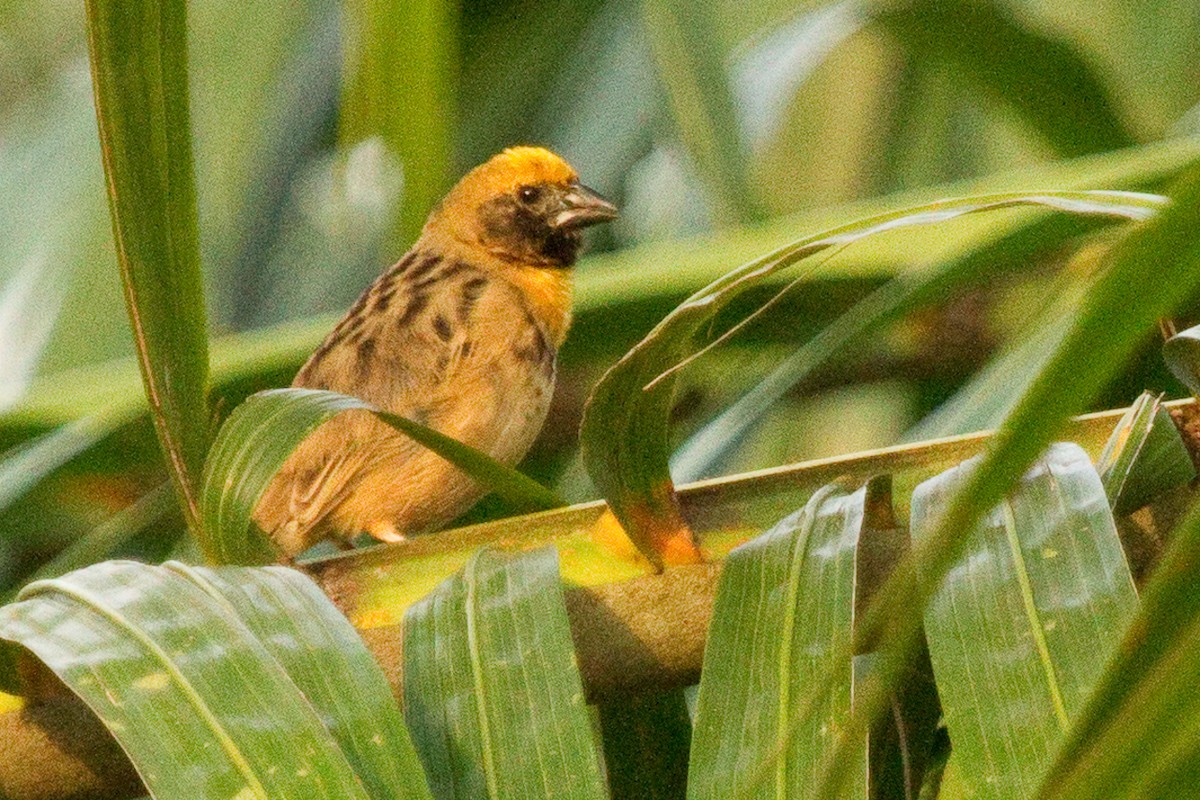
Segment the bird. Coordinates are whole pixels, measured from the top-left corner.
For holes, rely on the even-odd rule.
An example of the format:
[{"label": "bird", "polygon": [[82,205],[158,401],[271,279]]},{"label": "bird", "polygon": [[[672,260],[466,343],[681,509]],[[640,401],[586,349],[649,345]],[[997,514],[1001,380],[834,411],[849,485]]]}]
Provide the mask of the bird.
[{"label": "bird", "polygon": [[[467,173],[431,211],[413,247],[363,292],[295,376],[292,386],[340,392],[432,428],[511,466],[524,457],[544,424],[555,382],[557,354],[571,325],[573,267],[581,249],[583,228],[617,218],[617,207],[581,182],[577,173],[563,158],[542,147],[518,146],[504,150]],[[270,482],[252,517],[286,557],[293,557],[326,538],[343,547],[363,532],[386,543],[443,527],[475,504],[487,490],[456,467],[360,408],[329,419],[301,443]]]}]

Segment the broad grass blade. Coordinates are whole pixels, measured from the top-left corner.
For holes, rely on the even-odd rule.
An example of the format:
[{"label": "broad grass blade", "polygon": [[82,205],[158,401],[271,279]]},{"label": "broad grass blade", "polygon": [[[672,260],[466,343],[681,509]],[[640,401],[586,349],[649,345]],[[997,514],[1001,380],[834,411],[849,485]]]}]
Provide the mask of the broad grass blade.
[{"label": "broad grass blade", "polygon": [[[1034,221],[1008,226],[996,238],[962,255],[937,262],[933,266],[896,277],[855,305],[780,363],[771,373],[684,442],[671,457],[671,476],[678,482],[688,482],[714,474],[722,460],[775,404],[823,368],[828,368],[836,355],[855,352],[853,348],[867,346],[905,316],[917,310],[941,303],[955,292],[984,281],[996,281],[1025,269],[1044,250],[1048,241],[1061,242],[1119,221],[1101,217],[1079,217],[1053,214]],[[917,440],[918,432],[906,438]]]},{"label": "broad grass blade", "polygon": [[0,636],[32,651],[93,709],[129,756],[154,798],[226,799],[231,798],[369,798],[316,712],[282,667],[228,605],[169,569],[119,561],[92,566],[58,579],[30,584],[16,603],[0,608]]},{"label": "broad grass blade", "polygon": [[89,45],[96,107],[116,249],[139,363],[157,434],[190,531],[200,536],[200,482],[210,434],[207,401],[209,372],[204,290],[200,266],[197,213],[188,100],[186,3],[182,0],[90,0],[86,3]]},{"label": "broad grass blade", "polygon": [[1196,592],[1196,576],[1200,569],[1200,504],[1195,504],[1174,531],[1168,551],[1142,595],[1140,606],[1100,684],[1090,698],[1034,796],[1047,800],[1080,800],[1084,798],[1117,797],[1138,800],[1193,796],[1196,785],[1196,766],[1200,753],[1200,697],[1195,690],[1200,681],[1200,592]]},{"label": "broad grass blade", "polygon": [[399,798],[418,800],[430,797],[423,772],[391,688],[375,660],[353,627],[313,582],[298,571],[281,567],[198,569],[174,562],[164,565],[219,600],[227,603],[285,670],[322,719],[371,797],[380,800]]},{"label": "broad grass blade", "polygon": [[293,450],[313,430],[336,415],[352,409],[368,409],[385,422],[446,458],[520,510],[540,510],[565,505],[557,496],[524,475],[444,435],[399,416],[384,412],[358,399],[327,391],[300,389],[278,389],[255,394],[232,413],[219,432],[206,465],[203,495],[204,535],[201,541],[207,560],[217,564],[244,564],[265,563],[276,560],[275,550],[251,521],[255,507],[271,480]]},{"label": "broad grass blade", "polygon": [[[1055,750],[1097,680],[1134,611],[1137,597],[1102,483],[1085,452],[1074,444],[1056,444],[1040,459],[1007,499],[967,533],[964,555],[945,578],[925,611],[925,628],[941,700],[961,775],[975,797],[1000,800],[1030,797]],[[912,535],[915,541],[930,534],[950,499],[979,464],[975,459],[919,485],[912,498]]]},{"label": "broad grass blade", "polygon": [[[808,798],[833,751],[841,724],[850,711],[854,686],[852,659],[844,656],[853,637],[858,548],[866,514],[867,488],[851,491],[832,483],[816,493],[804,508],[779,522],[774,528],[733,551],[726,560],[717,592],[701,678],[688,781],[688,800],[757,796]],[[853,752],[852,785],[845,797],[865,797],[867,769],[865,739]],[[833,675],[800,727],[794,727],[794,709],[819,676]]]},{"label": "broad grass blade", "polygon": [[607,797],[574,655],[554,550],[546,547],[511,559],[483,550],[473,556],[462,571],[406,612],[404,628],[404,704],[406,717],[429,778],[434,797],[443,800],[562,798],[597,800]]},{"label": "broad grass blade", "polygon": [[[921,626],[915,610],[924,608],[961,553],[962,531],[971,529],[1004,495],[1053,439],[1068,416],[1093,402],[1112,375],[1124,365],[1160,317],[1170,315],[1200,286],[1200,171],[1193,165],[1175,189],[1172,206],[1136,229],[1111,250],[1106,269],[1086,298],[1070,332],[1000,428],[989,453],[950,500],[931,531],[914,548],[912,557],[899,565],[863,618],[863,635],[876,636],[889,629],[892,634],[882,647],[882,681],[863,693],[864,701],[849,726],[852,732],[866,728],[886,704],[888,692],[919,641]],[[823,781],[826,798],[843,782],[844,771],[836,760]],[[913,609],[911,613],[896,616],[896,608]],[[1143,291],[1129,292],[1129,286],[1139,286]]]}]

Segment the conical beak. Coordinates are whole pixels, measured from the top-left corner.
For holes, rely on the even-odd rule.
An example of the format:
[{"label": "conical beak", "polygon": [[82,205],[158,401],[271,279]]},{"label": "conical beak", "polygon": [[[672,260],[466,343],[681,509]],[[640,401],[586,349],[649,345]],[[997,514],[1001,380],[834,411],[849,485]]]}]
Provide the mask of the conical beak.
[{"label": "conical beak", "polygon": [[553,220],[554,227],[569,229],[580,228],[615,219],[619,215],[615,205],[605,199],[593,190],[580,184],[574,184],[563,196],[563,209],[556,214]]}]

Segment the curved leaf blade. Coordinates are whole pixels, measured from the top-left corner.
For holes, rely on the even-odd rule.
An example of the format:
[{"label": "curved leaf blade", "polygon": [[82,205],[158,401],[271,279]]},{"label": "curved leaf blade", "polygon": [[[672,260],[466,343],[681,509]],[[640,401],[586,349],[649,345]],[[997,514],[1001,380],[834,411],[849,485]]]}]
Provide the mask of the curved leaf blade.
[{"label": "curved leaf blade", "polygon": [[218,569],[192,568],[174,561],[163,565],[222,602],[226,602],[279,663],[317,712],[374,800],[430,798],[425,777],[392,690],[379,667],[355,630],[312,580],[295,570],[278,567],[253,568],[231,567]]},{"label": "curved leaf blade", "polygon": [[[1022,479],[1015,492],[968,533],[965,553],[946,577],[925,612],[925,627],[940,696],[962,777],[977,798],[1023,798],[1031,796],[1045,767],[1102,671],[1134,611],[1137,598],[1103,485],[1084,450],[1073,444],[1055,444]],[[912,497],[912,535],[915,541],[929,534],[948,501],[979,463],[977,458],[919,485]]]},{"label": "curved leaf blade", "polygon": [[607,797],[573,649],[554,548],[548,547],[510,558],[483,550],[475,554],[461,571],[407,611],[404,626],[404,710],[436,798],[458,800],[524,798],[574,798],[600,800]]},{"label": "curved leaf blade", "polygon": [[584,461],[590,475],[637,546],[657,566],[663,565],[662,543],[676,539],[687,527],[679,511],[667,462],[667,423],[677,371],[704,349],[697,349],[691,340],[726,305],[741,292],[785,268],[832,248],[841,248],[886,231],[928,225],[979,212],[1027,206],[1045,207],[1075,214],[1100,215],[1139,220],[1149,217],[1166,202],[1158,196],[1123,192],[1052,192],[990,195],[939,202],[861,220],[805,238],[729,272],[683,302],[603,376],[589,399],[581,432]]},{"label": "curved leaf blade", "polygon": [[[1023,224],[959,258],[947,259],[924,271],[899,276],[868,296],[792,353],[765,378],[692,435],[671,455],[671,476],[680,483],[697,480],[712,474],[721,461],[774,405],[824,367],[838,354],[869,343],[873,338],[911,312],[944,301],[949,294],[985,280],[996,280],[1011,271],[1026,268],[1035,254],[1043,250],[1047,241],[1061,241],[1113,221],[1101,218],[1084,218],[1052,215],[1031,224]],[[936,424],[927,419],[905,437],[910,440],[978,430],[997,424],[1002,416],[993,410],[1013,399],[1011,393],[998,395],[989,387],[980,387],[978,394],[991,403],[993,413],[985,423],[972,426],[970,421],[984,417],[973,413]],[[963,405],[978,412],[979,396],[963,400]],[[988,372],[1004,370],[998,361]],[[971,385],[986,379],[982,373]],[[1006,388],[1016,385],[1017,381],[1009,381]]]},{"label": "curved leaf blade", "polygon": [[260,392],[235,409],[218,433],[206,465],[203,495],[204,536],[201,541],[206,558],[214,564],[244,564],[266,563],[276,560],[274,548],[251,522],[253,512],[272,478],[303,439],[322,424],[340,413],[354,409],[368,410],[395,429],[438,453],[521,510],[542,510],[566,505],[556,495],[522,474],[446,436],[400,416],[383,411],[356,398],[328,391],[290,388]]},{"label": "curved leaf blade", "polygon": [[88,704],[124,748],[153,796],[186,798],[368,798],[347,762],[313,710],[279,664],[229,608],[171,570],[127,562],[105,562],[58,579],[30,584],[16,603],[0,608],[0,636],[30,649]]},{"label": "curved leaf blade", "polygon": [[209,371],[204,291],[201,273],[188,99],[186,3],[181,0],[124,0],[120,2],[87,1],[86,7],[94,93],[116,248],[134,342],[157,434],[190,531],[200,536],[199,487],[210,436],[207,398]]}]

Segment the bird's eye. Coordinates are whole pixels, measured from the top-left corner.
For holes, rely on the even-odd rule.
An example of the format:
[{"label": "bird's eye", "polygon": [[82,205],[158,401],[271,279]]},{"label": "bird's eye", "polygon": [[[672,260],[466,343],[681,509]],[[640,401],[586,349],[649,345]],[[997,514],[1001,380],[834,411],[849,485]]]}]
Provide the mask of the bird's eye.
[{"label": "bird's eye", "polygon": [[541,195],[541,189],[535,186],[523,186],[518,191],[519,200],[526,204],[531,204],[537,201]]}]

